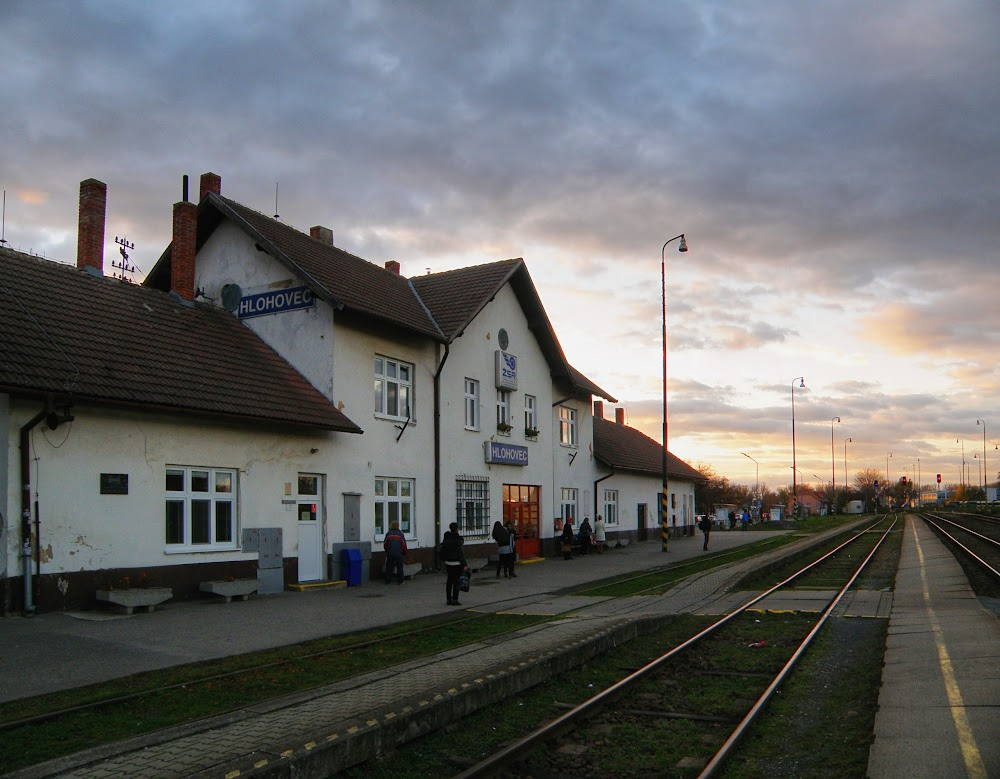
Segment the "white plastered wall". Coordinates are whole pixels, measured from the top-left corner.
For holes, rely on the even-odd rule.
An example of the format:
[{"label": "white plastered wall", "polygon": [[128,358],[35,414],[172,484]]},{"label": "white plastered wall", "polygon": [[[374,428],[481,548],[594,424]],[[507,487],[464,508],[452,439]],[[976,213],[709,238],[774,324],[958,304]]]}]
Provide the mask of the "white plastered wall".
[{"label": "white plastered wall", "polygon": [[[240,528],[282,527],[285,557],[297,556],[296,512],[283,502],[286,483],[294,489],[298,472],[322,472],[330,470],[310,451],[315,448],[332,450],[335,433],[290,434],[259,429],[243,430],[198,418],[186,423],[158,415],[108,411],[77,406],[72,409],[75,420],[52,431],[39,424],[31,435],[31,475],[32,505],[37,498],[41,520],[40,547],[42,575],[121,567],[151,567],[192,563],[255,559],[256,555],[239,552]],[[235,550],[172,553],[165,547],[165,471],[168,465],[232,468],[238,470],[238,523]],[[128,495],[100,495],[100,473],[128,474]],[[13,404],[12,429],[24,424],[37,410],[26,404]],[[17,482],[16,441],[8,446],[8,479]],[[6,559],[9,572],[18,570],[17,550],[8,546]]]}]

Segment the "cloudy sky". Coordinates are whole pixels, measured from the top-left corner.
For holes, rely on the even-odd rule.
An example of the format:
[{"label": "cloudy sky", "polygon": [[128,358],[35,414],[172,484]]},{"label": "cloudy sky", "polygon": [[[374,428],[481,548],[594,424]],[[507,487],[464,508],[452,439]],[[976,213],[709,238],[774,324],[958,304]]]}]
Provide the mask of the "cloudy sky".
[{"label": "cloudy sky", "polygon": [[220,173],[224,194],[302,229],[318,223],[333,228],[337,244],[378,264],[394,258],[407,276],[523,256],[570,362],[622,401],[629,422],[659,440],[661,421],[661,246],[683,231],[691,251],[666,250],[670,450],[693,465],[708,464],[738,483],[760,481],[776,489],[792,480],[792,384],[799,482],[845,481],[845,449],[850,478],[862,467],[953,483],[961,480],[963,451],[971,483],[981,478],[984,450],[991,482],[1000,470],[1000,262],[1000,87],[1000,6],[991,0],[880,2],[601,2],[503,1],[335,2],[0,0],[3,58],[0,80],[0,185],[6,193],[5,240],[15,248],[74,263],[79,181],[93,176],[109,184],[107,263],[116,253],[113,238],[125,234],[136,246],[131,258],[148,271],[169,241],[171,204],[180,199],[182,174]]}]

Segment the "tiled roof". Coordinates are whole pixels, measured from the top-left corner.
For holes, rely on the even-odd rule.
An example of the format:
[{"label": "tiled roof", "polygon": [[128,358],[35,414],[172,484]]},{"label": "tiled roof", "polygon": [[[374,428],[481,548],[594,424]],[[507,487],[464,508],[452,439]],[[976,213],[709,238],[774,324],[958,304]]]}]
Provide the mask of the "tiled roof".
[{"label": "tiled roof", "polygon": [[525,269],[522,259],[509,259],[501,261],[411,278],[412,286],[428,309],[447,339],[451,341],[460,335],[468,325],[503,285],[509,281],[515,272]]},{"label": "tiled roof", "polygon": [[[593,422],[594,454],[595,458],[607,466],[619,471],[627,471],[658,476],[662,475],[662,445],[636,429],[596,417]],[[701,473],[667,451],[667,473],[669,478],[704,481],[705,477]]]},{"label": "tiled roof", "polygon": [[[598,395],[612,402],[617,400],[568,364],[522,259],[508,259],[409,279],[334,246],[323,243],[290,226],[225,197],[210,193],[201,201],[198,211],[198,242],[199,248],[223,219],[229,219],[257,241],[261,248],[309,283],[316,296],[340,310],[380,320],[447,344],[455,339],[508,281],[518,298],[557,383],[564,384],[573,394]],[[146,285],[162,289],[169,289],[170,246],[147,277]]]},{"label": "tiled roof", "polygon": [[52,393],[63,399],[182,413],[197,413],[219,418],[360,433],[361,429],[247,327],[223,309],[209,304],[184,305],[164,292],[93,275],[75,267],[0,248],[0,391],[36,396]]}]

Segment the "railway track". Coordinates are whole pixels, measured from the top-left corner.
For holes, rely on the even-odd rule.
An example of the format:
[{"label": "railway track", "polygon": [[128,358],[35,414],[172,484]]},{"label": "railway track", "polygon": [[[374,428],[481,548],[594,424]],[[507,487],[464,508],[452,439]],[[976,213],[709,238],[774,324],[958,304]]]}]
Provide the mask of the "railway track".
[{"label": "railway track", "polygon": [[1000,598],[1000,519],[967,513],[941,514],[923,511],[919,515],[956,557],[967,576],[972,589],[978,596]]},{"label": "railway track", "polygon": [[[897,525],[896,516],[887,516],[861,531],[723,617],[565,713],[458,774],[455,779],[498,776],[543,777],[628,775],[687,776],[716,776],[844,597]],[[821,615],[787,614],[762,614],[752,609],[765,598],[825,569],[824,577],[841,579]],[[644,747],[658,738],[693,738],[702,743],[691,751],[701,754],[689,765],[664,766],[657,763],[655,744]]]}]

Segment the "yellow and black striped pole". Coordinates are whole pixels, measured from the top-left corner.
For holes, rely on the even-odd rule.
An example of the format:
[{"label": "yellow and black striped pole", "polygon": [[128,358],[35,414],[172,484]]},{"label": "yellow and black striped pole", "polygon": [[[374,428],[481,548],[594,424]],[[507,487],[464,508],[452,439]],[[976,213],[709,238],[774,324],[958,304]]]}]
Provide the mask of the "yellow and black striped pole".
[{"label": "yellow and black striped pole", "polygon": [[661,497],[661,549],[664,553],[669,551],[669,535],[670,531],[669,522],[669,506],[668,485],[664,481]]}]

